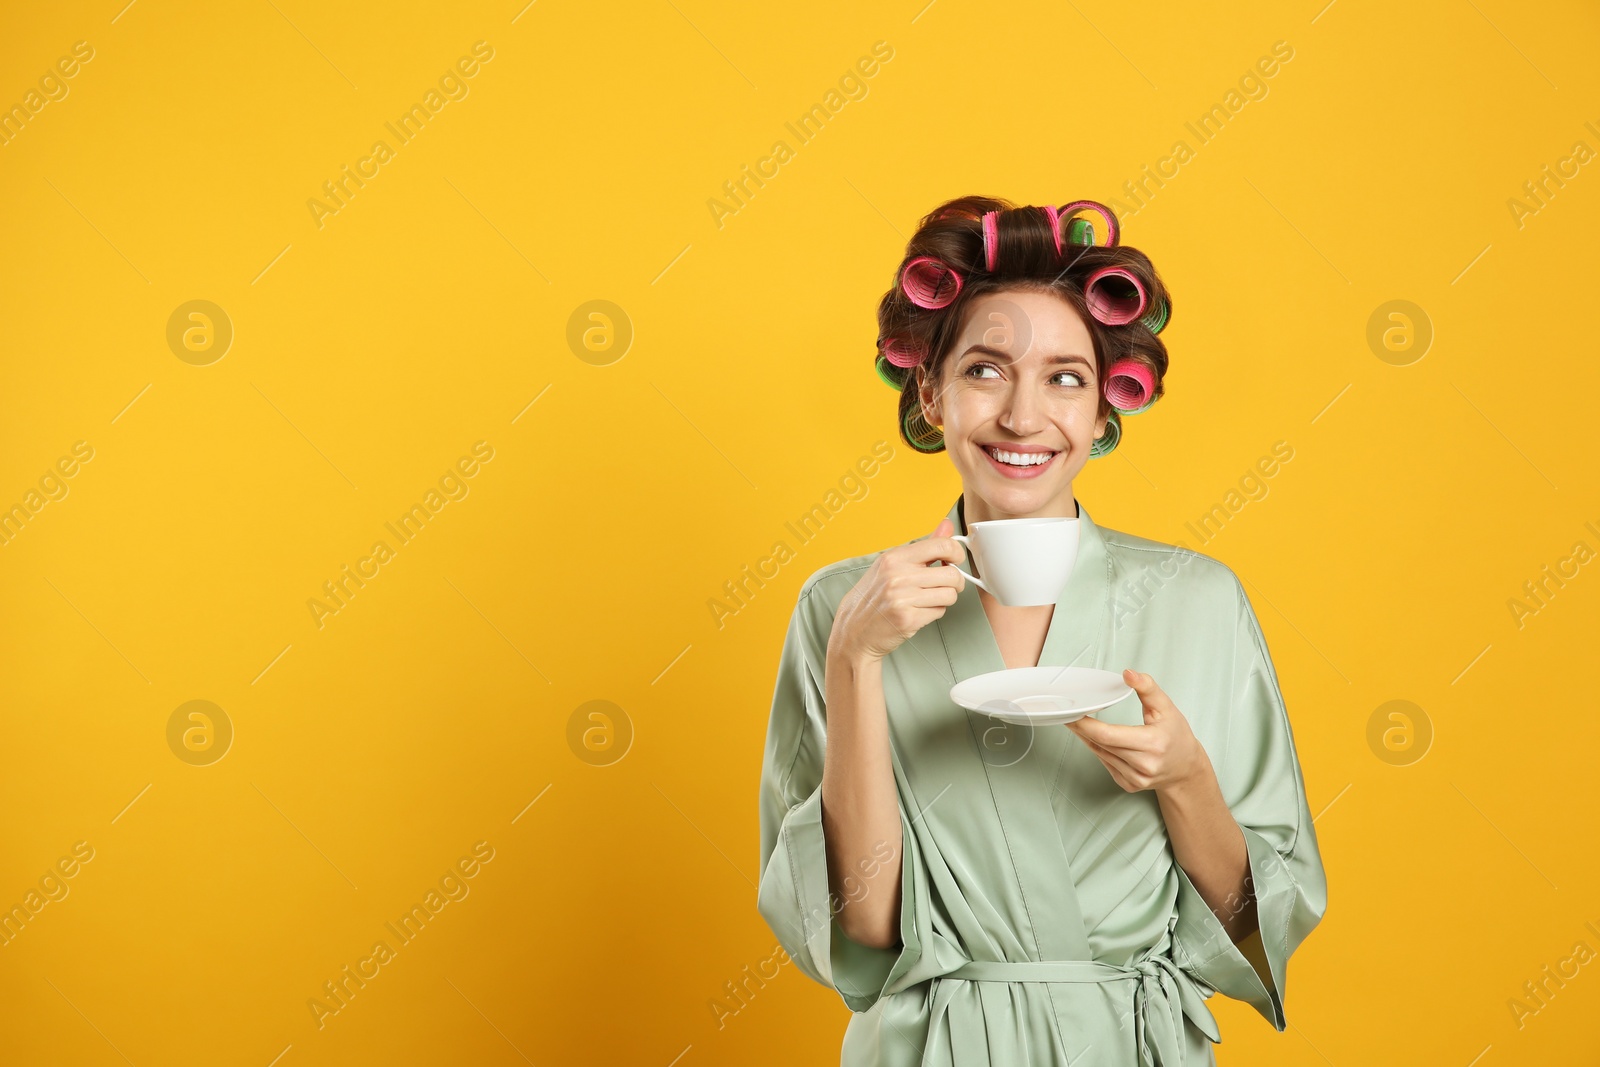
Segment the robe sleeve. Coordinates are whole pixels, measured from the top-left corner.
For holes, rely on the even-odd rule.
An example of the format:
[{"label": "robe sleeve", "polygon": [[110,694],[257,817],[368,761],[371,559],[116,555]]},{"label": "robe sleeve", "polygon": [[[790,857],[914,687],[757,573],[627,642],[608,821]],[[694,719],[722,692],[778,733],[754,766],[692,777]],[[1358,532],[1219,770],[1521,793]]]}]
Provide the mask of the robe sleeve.
[{"label": "robe sleeve", "polygon": [[[759,793],[761,848],[758,910],[792,960],[812,979],[837,991],[851,1011],[865,1012],[906,975],[921,956],[918,915],[925,917],[926,882],[914,831],[901,806],[901,944],[882,950],[847,938],[835,917],[845,898],[830,893],[822,818],[821,785],[825,747],[826,714],[823,682],[828,622],[820,623],[811,614],[819,608],[807,587],[795,609],[783,647],[767,735]],[[845,887],[846,899],[857,883]]]},{"label": "robe sleeve", "polygon": [[1318,923],[1326,911],[1326,881],[1289,722],[1274,669],[1253,608],[1235,576],[1237,603],[1230,707],[1226,707],[1226,749],[1216,768],[1224,797],[1244,833],[1259,925],[1259,947],[1246,938],[1244,944],[1265,961],[1264,975],[1234,943],[1181,866],[1175,864],[1180,883],[1173,935],[1183,968],[1213,990],[1253,1006],[1280,1032],[1286,1028],[1283,1002],[1288,958]]}]

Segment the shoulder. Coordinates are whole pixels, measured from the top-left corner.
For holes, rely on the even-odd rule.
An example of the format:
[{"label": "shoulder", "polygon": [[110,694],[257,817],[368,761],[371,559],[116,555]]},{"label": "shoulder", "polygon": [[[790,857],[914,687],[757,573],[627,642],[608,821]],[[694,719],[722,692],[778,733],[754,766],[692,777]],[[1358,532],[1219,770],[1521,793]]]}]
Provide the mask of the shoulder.
[{"label": "shoulder", "polygon": [[833,562],[812,572],[803,583],[798,595],[799,607],[830,618],[841,600],[873,565],[882,550]]},{"label": "shoulder", "polygon": [[835,561],[813,571],[804,581],[799,591],[796,610],[819,622],[824,630],[829,626],[840,602],[871,568],[884,551],[925,539],[927,534],[871,552]]},{"label": "shoulder", "polygon": [[790,623],[792,634],[799,634],[810,650],[808,654],[820,658],[827,646],[840,602],[872,566],[882,550],[837,561],[813,571],[803,582],[797,597]]},{"label": "shoulder", "polygon": [[1233,609],[1244,596],[1242,585],[1236,574],[1226,564],[1215,558],[1181,545],[1170,544],[1102,526],[1099,530],[1105,548],[1113,586],[1129,583],[1146,586],[1153,582],[1160,586],[1176,583],[1199,599],[1220,609]]}]

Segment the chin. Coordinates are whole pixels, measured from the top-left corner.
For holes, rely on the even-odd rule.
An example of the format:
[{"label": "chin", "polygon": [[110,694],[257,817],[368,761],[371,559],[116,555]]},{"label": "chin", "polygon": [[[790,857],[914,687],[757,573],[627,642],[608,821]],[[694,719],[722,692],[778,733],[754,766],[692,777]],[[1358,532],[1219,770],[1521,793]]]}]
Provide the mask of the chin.
[{"label": "chin", "polygon": [[1029,515],[1042,510],[1058,499],[1071,494],[1071,482],[1045,484],[1041,479],[1024,485],[1007,484],[995,485],[995,479],[989,479],[976,488],[994,510],[1017,516]]},{"label": "chin", "polygon": [[1013,516],[1026,516],[1042,511],[1065,498],[1070,501],[1072,495],[1072,479],[1079,464],[1070,462],[1074,457],[1070,451],[1059,453],[1050,463],[1051,468],[1031,477],[1014,477],[995,469],[981,449],[974,446],[969,453],[977,466],[964,472],[964,483],[973,495],[980,496],[989,506],[990,510]]}]

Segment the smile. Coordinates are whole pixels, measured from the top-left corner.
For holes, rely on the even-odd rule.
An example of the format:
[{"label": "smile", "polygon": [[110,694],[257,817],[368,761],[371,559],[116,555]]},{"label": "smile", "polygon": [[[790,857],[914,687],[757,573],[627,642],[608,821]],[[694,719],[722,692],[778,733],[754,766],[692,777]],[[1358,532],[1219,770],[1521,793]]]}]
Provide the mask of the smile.
[{"label": "smile", "polygon": [[1057,451],[1046,450],[1014,451],[992,446],[981,446],[982,450],[996,468],[1009,477],[1036,477],[1061,453]]}]

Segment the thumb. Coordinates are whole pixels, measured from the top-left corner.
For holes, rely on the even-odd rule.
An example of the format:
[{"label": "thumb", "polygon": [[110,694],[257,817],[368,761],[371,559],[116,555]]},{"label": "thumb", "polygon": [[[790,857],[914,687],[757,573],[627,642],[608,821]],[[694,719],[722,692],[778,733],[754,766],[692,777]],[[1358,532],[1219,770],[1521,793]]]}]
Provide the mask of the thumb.
[{"label": "thumb", "polygon": [[1159,697],[1162,691],[1149,674],[1127,669],[1123,672],[1123,678],[1126,684],[1133,688],[1141,703],[1145,722],[1148,724],[1160,717]]},{"label": "thumb", "polygon": [[946,515],[940,522],[933,532],[931,536],[936,537],[950,537],[954,532],[955,528],[953,523]]}]

